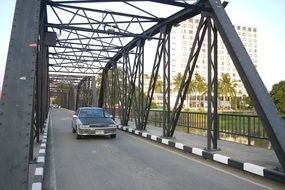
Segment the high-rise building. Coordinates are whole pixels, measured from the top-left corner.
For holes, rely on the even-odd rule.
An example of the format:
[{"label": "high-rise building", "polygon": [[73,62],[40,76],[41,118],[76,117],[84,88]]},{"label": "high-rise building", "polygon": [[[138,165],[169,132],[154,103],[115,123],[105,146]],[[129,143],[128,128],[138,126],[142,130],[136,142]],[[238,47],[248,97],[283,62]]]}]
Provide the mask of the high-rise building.
[{"label": "high-rise building", "polygon": [[[189,56],[193,43],[198,26],[200,20],[196,18],[192,18],[183,22],[178,26],[172,28],[171,35],[171,77],[173,77],[180,73],[183,75]],[[237,96],[248,95],[242,83],[235,67],[220,36],[218,34],[218,72],[219,78],[222,73],[228,73],[232,80],[237,81]],[[243,26],[236,25],[234,26],[250,57],[255,66],[257,66],[257,30],[255,27]],[[194,73],[199,73],[205,80],[207,83],[207,35],[206,35],[202,46]],[[197,97],[192,97],[191,97],[193,104],[186,106],[195,107],[204,107],[206,100],[204,96],[202,103],[201,101],[201,97],[199,97],[199,105],[197,105]],[[196,93],[198,97],[200,95]]]}]

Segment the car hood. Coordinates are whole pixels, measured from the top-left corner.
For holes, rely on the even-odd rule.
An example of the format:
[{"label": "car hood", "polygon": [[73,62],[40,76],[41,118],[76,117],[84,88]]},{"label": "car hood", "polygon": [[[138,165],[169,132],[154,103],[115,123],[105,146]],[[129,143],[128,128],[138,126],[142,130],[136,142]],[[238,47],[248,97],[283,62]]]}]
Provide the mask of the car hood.
[{"label": "car hood", "polygon": [[115,123],[112,119],[108,118],[91,118],[86,117],[82,118],[79,118],[83,126],[84,125],[102,125],[115,124]]}]

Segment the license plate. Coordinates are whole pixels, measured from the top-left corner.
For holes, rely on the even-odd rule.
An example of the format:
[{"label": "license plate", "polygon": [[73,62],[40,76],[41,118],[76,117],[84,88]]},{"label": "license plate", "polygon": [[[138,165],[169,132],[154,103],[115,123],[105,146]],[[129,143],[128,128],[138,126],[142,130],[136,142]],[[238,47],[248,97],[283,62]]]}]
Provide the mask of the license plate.
[{"label": "license plate", "polygon": [[104,135],[104,131],[102,130],[96,130],[95,133],[97,135]]}]

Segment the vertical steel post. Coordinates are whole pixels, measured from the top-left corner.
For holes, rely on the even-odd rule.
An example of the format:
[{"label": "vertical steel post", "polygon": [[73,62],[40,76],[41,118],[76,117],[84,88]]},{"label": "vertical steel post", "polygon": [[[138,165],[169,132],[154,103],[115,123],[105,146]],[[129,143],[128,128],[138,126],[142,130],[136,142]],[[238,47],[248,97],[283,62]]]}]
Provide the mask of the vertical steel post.
[{"label": "vertical steel post", "polygon": [[171,133],[170,116],[170,34],[169,36],[171,28],[167,28],[167,29],[164,35],[166,40],[164,41],[163,50],[163,136],[166,137],[171,137]]},{"label": "vertical steel post", "polygon": [[161,61],[163,52],[163,45],[165,40],[166,40],[164,35],[163,35],[166,31],[166,26],[165,26],[160,29],[159,41],[158,39],[157,45],[156,52],[153,65],[152,71],[149,84],[148,90],[145,102],[143,114],[142,127],[145,131],[151,104],[157,79]]},{"label": "vertical steel post", "polygon": [[97,107],[98,105],[96,93],[97,89],[96,91],[96,77],[94,76],[92,76],[92,103],[94,107]]},{"label": "vertical steel post", "polygon": [[210,150],[212,149],[212,144],[210,143],[213,143],[213,149],[217,149],[218,129],[218,114],[217,105],[218,87],[217,89],[218,81],[218,73],[217,52],[217,31],[215,26],[213,26],[210,15],[207,17],[208,37],[208,94],[208,100],[207,105],[208,103],[207,125],[207,149]]},{"label": "vertical steel post", "polygon": [[214,25],[212,29],[213,29],[213,38],[214,36],[213,43],[213,59],[214,57],[213,64],[213,75],[214,73],[213,80],[213,106],[214,110],[213,121],[213,149],[218,149],[217,142],[218,144],[219,132],[218,113],[218,38],[217,29],[215,25]]},{"label": "vertical steel post", "polygon": [[101,82],[100,91],[98,103],[98,107],[101,107],[102,109],[104,102],[105,93],[106,83],[106,79],[108,72],[107,70],[103,70],[102,75]]},{"label": "vertical steel post", "polygon": [[211,54],[212,47],[211,49],[212,41],[212,37],[211,22],[211,18],[209,17],[208,16],[206,20],[207,22],[207,30],[208,34],[207,38],[208,46],[208,80],[207,78],[208,84],[207,83],[208,88],[208,92],[207,93],[208,97],[207,106],[208,104],[207,119],[207,150],[211,150],[212,147],[211,142],[211,134],[213,118],[212,115],[212,52]]},{"label": "vertical steel post", "polygon": [[28,176],[29,152],[31,129],[33,118],[33,102],[35,89],[35,73],[38,49],[39,19],[40,19],[41,3],[43,1],[37,0],[32,0],[28,1],[22,0],[18,0],[16,4],[12,30],[6,67],[3,85],[3,96],[1,100],[0,115],[0,126],[1,130],[0,137],[0,150],[1,154],[0,159],[0,189],[23,190],[28,188]]},{"label": "vertical steel post", "polygon": [[114,75],[114,69],[115,69],[113,65],[111,72],[113,73],[111,73],[112,75],[112,91],[111,100],[111,104],[113,108],[112,115],[113,115],[113,119],[115,119],[116,115],[116,108],[117,110],[116,106],[117,105],[115,104],[119,102],[116,102],[116,86]]}]

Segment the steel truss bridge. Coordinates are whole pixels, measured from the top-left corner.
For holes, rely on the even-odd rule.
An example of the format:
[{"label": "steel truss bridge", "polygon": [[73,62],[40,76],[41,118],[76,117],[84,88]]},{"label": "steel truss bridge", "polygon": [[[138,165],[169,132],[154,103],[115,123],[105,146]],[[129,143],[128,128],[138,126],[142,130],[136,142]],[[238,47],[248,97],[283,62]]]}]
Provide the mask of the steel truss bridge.
[{"label": "steel truss bridge", "polygon": [[[121,108],[120,117],[122,125],[127,125],[132,111],[135,117],[136,126],[137,130],[145,130],[159,71],[163,71],[163,136],[172,138],[191,81],[203,42],[207,42],[208,62],[208,132],[207,149],[218,149],[217,95],[218,57],[217,37],[219,33],[233,61],[236,68],[260,118],[282,167],[285,169],[285,126],[279,114],[227,14],[225,10],[227,2],[222,3],[218,0],[151,0],[147,1],[137,0],[68,0],[17,0],[4,79],[0,111],[0,125],[1,129],[0,138],[0,189],[27,189],[28,164],[33,158],[33,141],[38,141],[48,114],[49,106],[49,97],[60,88],[62,94],[69,94],[68,108],[75,108],[83,104],[82,97],[87,93],[91,94],[92,104],[102,107],[107,103],[112,109],[117,102]],[[170,107],[170,58],[171,54],[170,43],[170,35],[171,29],[183,21],[200,15],[200,21],[185,69],[174,107]],[[144,75],[146,66],[152,68],[147,91],[144,91]],[[145,53],[150,45],[155,48],[151,62],[145,57],[150,57]],[[95,93],[95,76],[101,76],[99,94]]]}]

